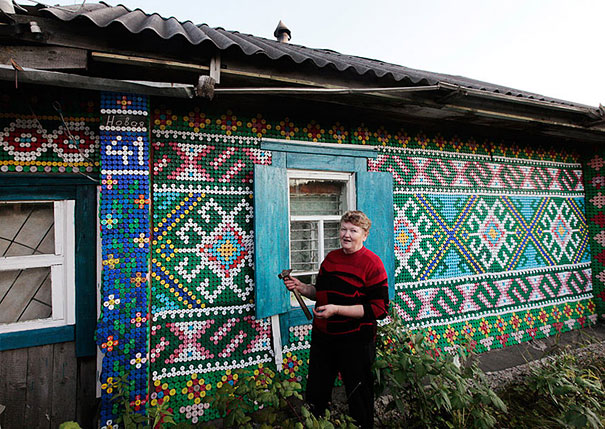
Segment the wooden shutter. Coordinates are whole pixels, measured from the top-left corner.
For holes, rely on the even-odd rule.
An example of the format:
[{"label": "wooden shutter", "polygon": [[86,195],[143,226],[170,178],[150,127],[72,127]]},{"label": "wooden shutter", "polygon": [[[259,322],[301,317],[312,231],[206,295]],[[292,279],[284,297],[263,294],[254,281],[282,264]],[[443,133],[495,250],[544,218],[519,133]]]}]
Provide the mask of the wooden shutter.
[{"label": "wooden shutter", "polygon": [[364,245],[379,256],[383,262],[388,275],[389,285],[389,296],[391,300],[394,296],[394,274],[395,270],[394,249],[394,228],[393,185],[391,173],[381,172],[358,172],[356,184],[357,200],[357,208],[365,213],[371,219],[372,224],[369,236]]},{"label": "wooden shutter", "polygon": [[254,165],[254,230],[255,252],[255,291],[256,317],[259,319],[286,312],[290,309],[289,294],[283,283],[277,276],[283,269],[289,268],[289,233],[288,210],[288,192],[287,173],[286,169],[275,166]]}]

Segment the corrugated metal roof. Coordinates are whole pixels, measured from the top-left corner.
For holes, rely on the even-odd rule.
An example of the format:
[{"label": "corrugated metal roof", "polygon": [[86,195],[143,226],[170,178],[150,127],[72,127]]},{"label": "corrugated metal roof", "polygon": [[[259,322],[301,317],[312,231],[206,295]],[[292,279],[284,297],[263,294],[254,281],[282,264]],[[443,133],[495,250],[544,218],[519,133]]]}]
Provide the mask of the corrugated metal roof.
[{"label": "corrugated metal roof", "polygon": [[272,60],[287,58],[298,64],[305,62],[311,62],[319,68],[332,67],[341,72],[353,70],[360,75],[373,74],[380,78],[389,76],[398,81],[408,81],[414,85],[434,85],[440,82],[444,82],[465,87],[496,93],[573,106],[592,107],[488,83],[463,77],[417,70],[376,60],[342,54],[331,50],[310,48],[290,43],[280,43],[276,41],[224,29],[219,27],[213,28],[205,24],[195,25],[191,21],[181,22],[174,18],[164,18],[156,14],[148,14],[139,9],[131,10],[122,5],[112,6],[102,2],[91,4],[43,7],[39,11],[50,14],[63,21],[88,20],[100,27],[107,27],[114,24],[119,24],[132,33],[140,33],[144,31],[151,31],[166,40],[181,36],[192,45],[211,44],[221,50],[237,47],[246,55],[264,55]]}]

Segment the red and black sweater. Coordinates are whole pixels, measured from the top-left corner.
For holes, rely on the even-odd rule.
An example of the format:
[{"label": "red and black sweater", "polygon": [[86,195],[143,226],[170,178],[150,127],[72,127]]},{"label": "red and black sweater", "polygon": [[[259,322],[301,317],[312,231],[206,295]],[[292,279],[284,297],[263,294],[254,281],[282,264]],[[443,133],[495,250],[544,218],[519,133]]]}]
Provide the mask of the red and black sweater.
[{"label": "red and black sweater", "polygon": [[328,319],[321,319],[315,318],[313,322],[313,338],[348,341],[374,341],[376,333],[377,320],[383,318],[387,315],[389,300],[387,274],[383,264],[378,256],[363,246],[359,251],[352,254],[347,254],[341,249],[334,250],[327,255],[322,264],[317,278],[316,289],[316,307],[328,304],[344,305],[348,306],[361,304],[364,308],[364,316],[358,319],[342,316],[334,316]]}]

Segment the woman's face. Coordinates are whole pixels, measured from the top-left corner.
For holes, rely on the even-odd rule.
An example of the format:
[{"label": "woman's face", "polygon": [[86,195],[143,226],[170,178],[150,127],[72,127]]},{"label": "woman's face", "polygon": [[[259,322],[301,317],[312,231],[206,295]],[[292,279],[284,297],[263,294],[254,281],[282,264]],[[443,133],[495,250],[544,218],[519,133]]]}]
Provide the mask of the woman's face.
[{"label": "woman's face", "polygon": [[350,254],[355,252],[359,250],[363,247],[363,244],[367,237],[367,232],[360,227],[348,222],[343,222],[345,223],[341,223],[340,232],[340,243],[342,248],[345,253]]}]

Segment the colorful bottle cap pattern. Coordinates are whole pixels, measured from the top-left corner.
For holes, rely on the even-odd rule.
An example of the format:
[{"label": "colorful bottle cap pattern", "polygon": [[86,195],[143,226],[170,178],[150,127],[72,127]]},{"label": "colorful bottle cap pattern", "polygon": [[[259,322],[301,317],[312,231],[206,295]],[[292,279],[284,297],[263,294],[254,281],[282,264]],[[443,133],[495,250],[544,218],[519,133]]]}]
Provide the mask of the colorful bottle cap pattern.
[{"label": "colorful bottle cap pattern", "polygon": [[[411,329],[422,330],[438,352],[445,352],[464,342],[482,352],[589,325],[605,312],[605,280],[604,197],[605,153],[596,149],[586,160],[562,147],[425,133],[412,127],[404,128],[300,118],[294,115],[233,113],[179,101],[166,108],[139,95],[102,93],[99,103],[80,101],[52,106],[52,100],[13,104],[14,93],[0,97],[0,168],[2,172],[101,172],[100,221],[102,245],[101,315],[97,330],[97,343],[103,355],[102,383],[102,427],[115,428],[120,406],[112,401],[117,380],[124,378],[131,407],[142,413],[147,406],[167,404],[177,420],[195,423],[220,417],[207,401],[224,383],[236,383],[239,367],[258,372],[275,365],[270,321],[254,318],[253,165],[272,163],[271,152],[260,149],[261,138],[378,146],[380,156],[368,161],[369,169],[393,174],[396,295],[392,304]],[[292,379],[305,383],[310,337],[310,325],[291,326],[283,343],[281,370]]]}]

